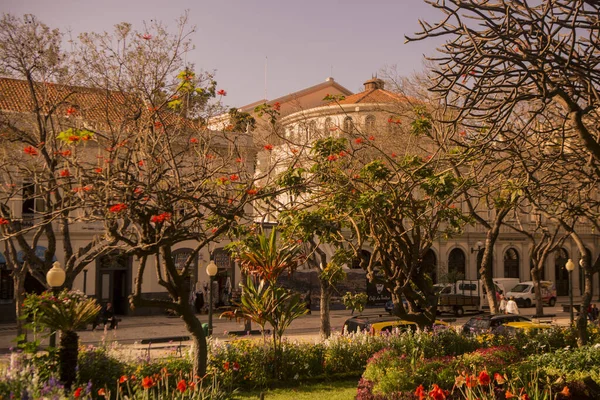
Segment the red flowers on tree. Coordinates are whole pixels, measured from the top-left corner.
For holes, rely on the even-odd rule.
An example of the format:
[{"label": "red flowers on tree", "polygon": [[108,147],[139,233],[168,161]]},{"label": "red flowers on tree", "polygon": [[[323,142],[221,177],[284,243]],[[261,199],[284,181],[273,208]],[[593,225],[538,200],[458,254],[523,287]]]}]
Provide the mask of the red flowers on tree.
[{"label": "red flowers on tree", "polygon": [[186,381],[182,379],[182,380],[179,381],[177,385],[177,390],[182,393],[184,393],[186,391],[187,387]]},{"label": "red flowers on tree", "polygon": [[5,219],[0,217],[0,225],[5,225],[9,224],[9,220]]},{"label": "red flowers on tree", "polygon": [[150,33],[146,33],[142,35],[142,39],[146,40],[150,40],[152,39],[152,35],[148,34]]},{"label": "red flowers on tree", "polygon": [[233,174],[229,176],[229,178],[231,181],[235,181],[239,180],[239,176],[235,174]]},{"label": "red flowers on tree", "polygon": [[249,195],[256,195],[258,192],[258,190],[256,189],[249,189],[245,192]]},{"label": "red flowers on tree", "polygon": [[60,171],[60,176],[63,177],[69,177],[70,175],[70,171],[68,169],[64,169]]},{"label": "red flowers on tree", "polygon": [[77,112],[76,108],[72,107],[70,107],[66,110],[66,114],[68,117],[77,113]]},{"label": "red flowers on tree", "polygon": [[151,218],[151,222],[156,223],[162,223],[171,219],[172,214],[167,212],[165,212],[160,214],[152,216]]},{"label": "red flowers on tree", "polygon": [[95,168],[94,171],[96,173],[102,173],[103,171],[103,169],[98,167],[99,168]]},{"label": "red flowers on tree", "polygon": [[113,213],[118,213],[127,209],[127,205],[122,203],[119,203],[114,205],[109,208],[109,211]]},{"label": "red flowers on tree", "polygon": [[357,138],[356,140],[355,138],[355,143],[357,144],[361,144],[363,141],[363,139],[361,138]]},{"label": "red flowers on tree", "polygon": [[217,91],[217,94],[221,96],[226,96],[227,94],[227,92],[225,90],[221,89]]},{"label": "red flowers on tree", "polygon": [[191,138],[190,141],[191,142],[189,143],[196,144],[199,142],[197,138]]},{"label": "red flowers on tree", "polygon": [[279,102],[275,102],[273,105],[273,109],[277,111],[279,111],[281,108],[281,104]]},{"label": "red flowers on tree", "polygon": [[31,146],[27,146],[29,147],[24,148],[24,153],[28,154],[32,156],[37,156],[38,154],[38,153],[37,149]]},{"label": "red flowers on tree", "polygon": [[272,144],[266,144],[265,146],[264,144],[264,149],[268,151],[272,151],[274,147]]}]

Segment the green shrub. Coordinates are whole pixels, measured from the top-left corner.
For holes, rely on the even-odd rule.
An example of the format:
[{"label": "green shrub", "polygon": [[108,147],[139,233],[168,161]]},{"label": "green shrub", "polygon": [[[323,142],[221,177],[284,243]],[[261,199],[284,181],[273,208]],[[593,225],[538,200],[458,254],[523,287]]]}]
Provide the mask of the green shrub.
[{"label": "green shrub", "polygon": [[91,381],[91,388],[93,394],[100,388],[115,388],[120,377],[126,373],[127,365],[109,354],[105,348],[99,347],[89,347],[79,351],[78,364],[78,377],[77,381],[80,386],[87,386]]}]

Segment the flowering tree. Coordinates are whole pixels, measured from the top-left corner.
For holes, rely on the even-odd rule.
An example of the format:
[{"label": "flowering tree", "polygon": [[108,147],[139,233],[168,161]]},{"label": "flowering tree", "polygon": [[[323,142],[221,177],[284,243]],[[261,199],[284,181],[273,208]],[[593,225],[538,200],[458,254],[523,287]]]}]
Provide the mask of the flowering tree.
[{"label": "flowering tree", "polygon": [[[80,231],[82,226],[76,223],[76,211],[83,206],[81,193],[91,190],[90,186],[81,185],[77,172],[71,167],[74,161],[82,157],[89,141],[95,138],[93,131],[81,128],[88,110],[85,105],[98,100],[92,92],[79,86],[80,71],[72,67],[75,62],[71,54],[60,50],[62,35],[58,30],[52,30],[31,15],[20,18],[4,14],[0,20],[0,74],[9,77],[0,79],[1,90],[5,94],[4,109],[0,110],[0,219],[0,239],[14,282],[14,294],[17,316],[22,315],[21,306],[23,302],[25,277],[30,274],[46,287],[45,275],[61,248],[66,274],[65,287],[70,288],[74,279],[88,264],[108,249],[113,243],[100,234],[92,237],[87,244],[73,238],[73,230]],[[21,319],[17,317],[18,333],[22,333]],[[43,245],[45,249],[42,255],[38,250]]]}]

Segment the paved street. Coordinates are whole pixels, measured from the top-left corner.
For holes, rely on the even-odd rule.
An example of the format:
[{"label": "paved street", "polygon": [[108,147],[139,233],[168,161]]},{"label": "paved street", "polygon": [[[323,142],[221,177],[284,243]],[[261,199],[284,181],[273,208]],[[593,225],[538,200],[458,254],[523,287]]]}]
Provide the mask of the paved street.
[{"label": "paved street", "polygon": [[[143,317],[123,317],[117,329],[105,331],[100,328],[95,331],[88,330],[79,332],[81,343],[87,345],[95,345],[105,342],[117,342],[124,345],[131,345],[144,339],[161,337],[182,336],[189,335],[183,323],[179,318],[164,316],[147,316]],[[313,311],[311,315],[307,315],[295,320],[287,331],[286,336],[300,340],[315,341],[319,339],[319,332],[320,320],[318,311]],[[217,314],[213,319],[214,336],[222,340],[231,339],[227,332],[243,330],[243,324],[223,319],[219,319]],[[14,344],[16,329],[14,324],[0,325],[0,353],[7,353]],[[556,307],[545,307],[544,314],[554,314],[553,322],[559,325],[569,325],[569,314],[563,311],[562,304],[568,304],[568,298],[560,298]],[[333,310],[331,314],[331,323],[333,328],[338,331],[342,328],[344,321],[352,315],[349,310]],[[465,323],[472,315],[468,314],[452,322],[452,326],[459,326]],[[369,308],[363,314],[380,314],[385,315],[383,308]],[[535,312],[535,308],[520,309],[521,315],[532,316]],[[208,322],[208,315],[199,315],[202,322]],[[448,319],[454,316],[445,314],[439,318]],[[258,329],[257,325],[253,324],[251,329]],[[44,339],[41,344],[46,345],[48,340]]]}]

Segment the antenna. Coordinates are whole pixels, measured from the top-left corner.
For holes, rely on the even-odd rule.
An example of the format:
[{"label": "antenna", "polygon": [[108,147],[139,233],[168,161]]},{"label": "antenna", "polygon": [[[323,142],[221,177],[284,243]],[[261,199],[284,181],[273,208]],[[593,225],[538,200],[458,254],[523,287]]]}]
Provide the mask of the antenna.
[{"label": "antenna", "polygon": [[268,58],[269,57],[265,56],[264,76],[264,99],[267,100],[267,80],[268,62]]}]

